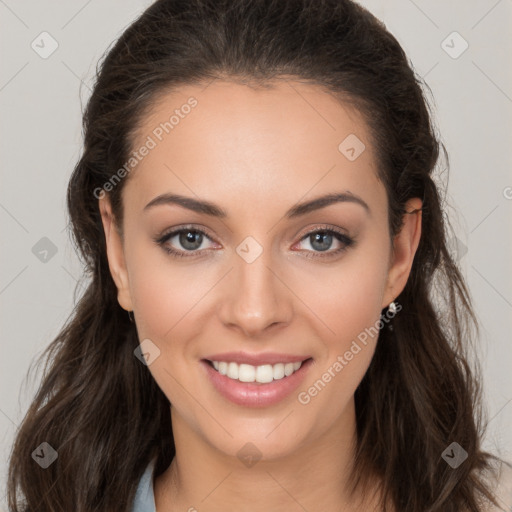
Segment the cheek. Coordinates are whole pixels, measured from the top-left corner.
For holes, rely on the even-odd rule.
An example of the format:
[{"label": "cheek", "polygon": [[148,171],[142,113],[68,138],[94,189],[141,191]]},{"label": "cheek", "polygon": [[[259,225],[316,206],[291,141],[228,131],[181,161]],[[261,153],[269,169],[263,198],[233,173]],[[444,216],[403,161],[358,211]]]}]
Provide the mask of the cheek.
[{"label": "cheek", "polygon": [[190,401],[190,395],[199,396],[197,379],[191,379],[188,370],[190,361],[194,359],[196,347],[194,340],[201,337],[201,322],[195,321],[195,316],[200,309],[201,300],[211,287],[208,280],[204,280],[194,272],[184,272],[182,267],[165,260],[166,256],[151,254],[159,251],[152,250],[145,254],[141,251],[133,257],[134,270],[130,276],[130,287],[137,314],[137,330],[140,341],[150,339],[158,348],[160,355],[147,367],[158,385],[173,405],[185,414],[195,410]]},{"label": "cheek", "polygon": [[307,297],[306,302],[307,307],[302,310],[305,316],[308,307],[310,310],[309,317],[315,316],[323,323],[322,338],[330,351],[334,349],[341,350],[367,328],[377,323],[380,317],[387,278],[387,259],[381,256],[386,253],[381,246],[376,246],[374,250],[364,249],[352,253],[332,266],[311,270],[299,269],[293,278],[295,291],[299,297]]},{"label": "cheek", "polygon": [[202,274],[199,267],[192,268],[184,263],[176,262],[160,248],[142,241],[128,248],[129,253],[130,281],[130,291],[133,303],[137,313],[137,326],[141,337],[147,337],[162,341],[173,339],[175,332],[183,328],[194,314],[196,308],[211,285],[210,281]]},{"label": "cheek", "polygon": [[173,332],[181,327],[180,322],[187,322],[187,313],[199,301],[202,294],[201,285],[185,279],[176,270],[169,266],[167,269],[154,267],[139,273],[137,279],[133,280],[132,289],[139,318],[137,324],[142,334],[150,335],[159,340],[171,339]]},{"label": "cheek", "polygon": [[381,307],[386,275],[383,268],[379,265],[366,265],[352,271],[348,270],[340,279],[337,297],[333,297],[328,306],[328,315],[333,325],[333,329],[337,334],[336,336],[342,346],[359,335],[366,328],[378,321],[381,313]]},{"label": "cheek", "polygon": [[317,362],[314,373],[301,389],[297,400],[303,405],[315,403],[311,410],[319,408],[326,411],[325,422],[332,421],[349,402],[370,364],[382,325],[381,318],[381,306],[387,278],[387,259],[381,256],[387,253],[382,249],[385,245],[372,251],[361,251],[346,259],[334,270],[330,269],[329,276],[313,275],[303,282],[303,288],[298,294],[303,294],[310,290],[308,305],[320,320],[318,334],[322,333],[323,355]]}]

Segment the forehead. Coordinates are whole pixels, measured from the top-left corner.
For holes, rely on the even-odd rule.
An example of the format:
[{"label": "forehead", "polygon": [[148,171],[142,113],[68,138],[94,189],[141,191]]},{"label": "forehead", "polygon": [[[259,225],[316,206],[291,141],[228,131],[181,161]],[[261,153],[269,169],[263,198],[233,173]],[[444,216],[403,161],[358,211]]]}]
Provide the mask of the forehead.
[{"label": "forehead", "polygon": [[332,191],[348,190],[360,196],[363,191],[370,202],[382,200],[383,187],[377,177],[376,164],[366,125],[360,113],[348,104],[343,103],[317,85],[293,81],[277,81],[266,87],[255,87],[227,81],[216,80],[208,85],[186,85],[160,95],[138,128],[133,151],[145,146],[151,147],[139,161],[130,175],[133,190],[138,192],[141,208],[154,196],[162,192],[176,191],[214,199],[225,194],[243,194],[255,204],[267,202],[276,195],[294,202],[304,197]]}]

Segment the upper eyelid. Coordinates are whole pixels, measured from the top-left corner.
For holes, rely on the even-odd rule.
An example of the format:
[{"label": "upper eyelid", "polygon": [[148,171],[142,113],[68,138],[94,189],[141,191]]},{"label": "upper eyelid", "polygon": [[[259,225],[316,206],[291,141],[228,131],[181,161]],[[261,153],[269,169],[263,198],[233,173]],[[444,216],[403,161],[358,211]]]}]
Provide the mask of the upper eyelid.
[{"label": "upper eyelid", "polygon": [[[320,223],[311,227],[305,228],[304,230],[300,230],[296,236],[300,236],[300,240],[301,239],[310,234],[319,231],[332,231],[350,238],[350,235],[347,229],[332,225],[324,223],[324,224]],[[299,234],[302,233],[302,235]]]},{"label": "upper eyelid", "polygon": [[199,232],[203,234],[212,240],[213,238],[206,229],[193,226],[186,226],[188,225],[180,227],[174,228],[165,231],[160,235],[156,237],[156,241],[165,240],[171,238],[182,232],[187,231],[195,231]]}]

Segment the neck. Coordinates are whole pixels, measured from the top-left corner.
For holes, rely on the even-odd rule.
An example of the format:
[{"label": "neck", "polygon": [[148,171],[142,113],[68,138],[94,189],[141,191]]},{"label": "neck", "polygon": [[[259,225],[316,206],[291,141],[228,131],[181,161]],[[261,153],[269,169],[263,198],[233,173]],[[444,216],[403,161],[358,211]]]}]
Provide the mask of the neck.
[{"label": "neck", "polygon": [[189,428],[181,416],[171,406],[171,415],[176,454],[169,468],[154,481],[156,510],[183,511],[207,510],[211,512],[223,512],[227,510],[249,510],[253,512],[266,512],[270,510],[294,511],[299,510],[347,511],[358,510],[377,510],[374,499],[350,493],[347,483],[353,467],[356,437],[355,408],[352,402],[328,431],[284,457],[268,460],[263,457],[256,462],[228,455],[217,449]]}]

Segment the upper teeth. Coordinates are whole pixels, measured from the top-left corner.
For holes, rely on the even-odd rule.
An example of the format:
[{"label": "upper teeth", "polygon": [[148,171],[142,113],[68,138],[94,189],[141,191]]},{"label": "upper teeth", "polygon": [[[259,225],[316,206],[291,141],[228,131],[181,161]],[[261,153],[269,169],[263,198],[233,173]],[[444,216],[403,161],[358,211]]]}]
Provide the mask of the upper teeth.
[{"label": "upper teeth", "polygon": [[273,380],[277,380],[290,375],[299,369],[302,363],[301,361],[293,363],[280,363],[273,365],[267,364],[259,366],[255,366],[247,364],[238,364],[234,362],[216,361],[212,361],[214,367],[220,374],[225,375],[229,378],[243,382],[251,382],[268,383]]}]

